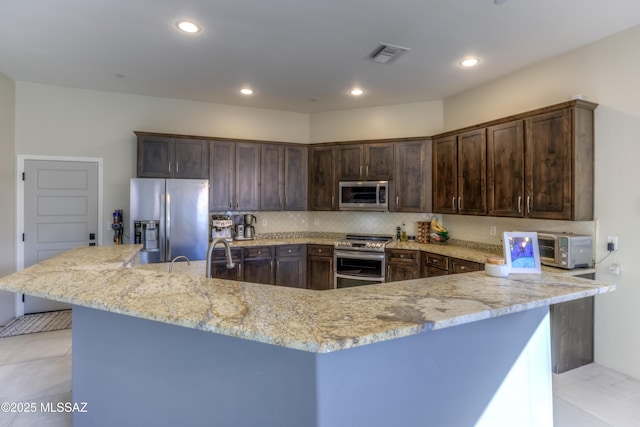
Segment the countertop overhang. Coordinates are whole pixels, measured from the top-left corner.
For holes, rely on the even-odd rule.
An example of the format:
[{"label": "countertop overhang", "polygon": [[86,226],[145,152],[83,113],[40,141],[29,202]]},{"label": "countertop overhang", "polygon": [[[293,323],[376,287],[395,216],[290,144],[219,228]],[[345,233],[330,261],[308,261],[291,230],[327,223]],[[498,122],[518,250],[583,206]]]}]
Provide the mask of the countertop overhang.
[{"label": "countertop overhang", "polygon": [[426,332],[613,291],[616,285],[578,278],[563,273],[513,274],[506,278],[489,277],[483,272],[469,273],[325,291],[317,291],[207,278],[188,273],[183,264],[170,273],[147,267],[134,266],[141,244],[82,248],[74,249],[16,273],[0,278],[0,289],[190,328],[316,353],[330,352]]}]

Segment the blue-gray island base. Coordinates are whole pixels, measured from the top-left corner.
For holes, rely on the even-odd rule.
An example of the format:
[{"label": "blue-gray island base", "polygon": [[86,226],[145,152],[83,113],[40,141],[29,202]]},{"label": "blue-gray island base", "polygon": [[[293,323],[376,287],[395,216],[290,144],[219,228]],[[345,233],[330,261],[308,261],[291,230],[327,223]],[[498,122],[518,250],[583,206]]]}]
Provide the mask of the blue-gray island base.
[{"label": "blue-gray island base", "polygon": [[549,344],[548,307],[543,307],[430,332],[329,353],[314,353],[231,337],[79,306],[73,306],[73,401],[88,402],[88,412],[74,414],[74,426],[237,426],[381,427],[396,426],[552,426],[551,366]]}]

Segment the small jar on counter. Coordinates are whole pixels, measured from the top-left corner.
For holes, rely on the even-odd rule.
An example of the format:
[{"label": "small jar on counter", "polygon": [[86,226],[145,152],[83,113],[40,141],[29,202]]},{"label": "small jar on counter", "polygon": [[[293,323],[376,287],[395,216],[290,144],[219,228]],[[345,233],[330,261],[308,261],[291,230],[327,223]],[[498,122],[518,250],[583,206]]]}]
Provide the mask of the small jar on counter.
[{"label": "small jar on counter", "polygon": [[486,259],[485,268],[485,273],[490,276],[497,277],[508,277],[508,267],[504,258],[498,257],[490,257]]}]

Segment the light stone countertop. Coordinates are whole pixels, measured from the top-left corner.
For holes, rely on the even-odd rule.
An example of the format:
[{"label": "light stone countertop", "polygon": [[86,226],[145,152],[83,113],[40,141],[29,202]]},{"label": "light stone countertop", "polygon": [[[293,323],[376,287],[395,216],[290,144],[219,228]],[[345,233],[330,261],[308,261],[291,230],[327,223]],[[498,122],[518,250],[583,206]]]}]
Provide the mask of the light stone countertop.
[{"label": "light stone countertop", "polygon": [[174,274],[166,272],[167,265],[126,267],[134,262],[141,245],[123,245],[79,248],[64,253],[22,271],[0,278],[0,289],[32,295],[92,308],[310,352],[330,352],[425,332],[613,291],[614,285],[552,273],[525,275],[512,275],[508,278],[494,278],[478,272],[326,291],[318,291],[206,278],[198,275],[198,269],[203,267],[203,262],[192,262],[192,269],[184,263],[174,263]]}]

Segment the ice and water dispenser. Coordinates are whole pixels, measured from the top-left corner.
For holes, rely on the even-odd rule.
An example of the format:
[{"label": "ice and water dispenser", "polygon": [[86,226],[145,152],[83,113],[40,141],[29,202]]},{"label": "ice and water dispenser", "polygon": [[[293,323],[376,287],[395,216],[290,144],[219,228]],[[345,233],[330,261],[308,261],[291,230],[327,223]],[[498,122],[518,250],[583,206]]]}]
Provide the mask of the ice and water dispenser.
[{"label": "ice and water dispenser", "polygon": [[160,220],[142,220],[140,221],[134,221],[134,243],[139,244],[143,244],[143,248],[140,253],[141,259],[148,262],[160,262],[161,258],[160,253]]}]

